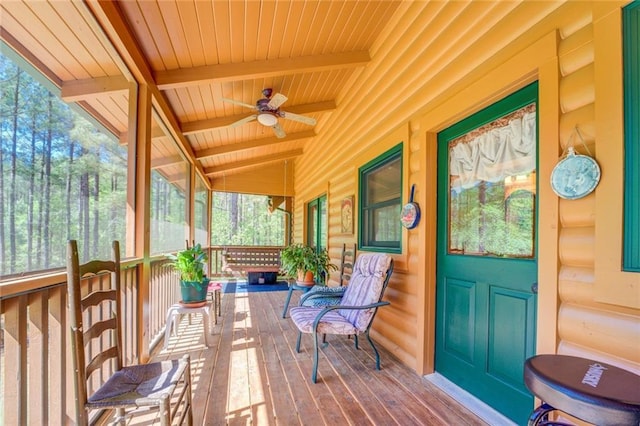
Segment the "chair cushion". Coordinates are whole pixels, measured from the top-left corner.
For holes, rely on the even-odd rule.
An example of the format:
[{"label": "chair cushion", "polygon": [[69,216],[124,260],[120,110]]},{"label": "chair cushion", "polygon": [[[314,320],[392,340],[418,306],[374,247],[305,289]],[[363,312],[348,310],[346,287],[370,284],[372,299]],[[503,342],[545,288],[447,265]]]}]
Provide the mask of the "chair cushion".
[{"label": "chair cushion", "polygon": [[[339,334],[346,335],[357,334],[358,330],[344,317],[336,309],[325,314],[318,326],[318,332],[324,334]],[[290,312],[290,316],[299,330],[304,333],[312,333],[314,322],[317,316],[324,308],[320,307],[299,306],[291,308]]]},{"label": "chair cushion", "polygon": [[341,296],[334,296],[316,295],[316,297],[307,298],[300,306],[321,307],[334,306],[340,304],[341,300]]},{"label": "chair cushion", "polygon": [[334,295],[338,295],[341,297],[344,293],[346,289],[346,287],[334,286],[334,287],[319,285],[315,285],[310,289],[308,293],[310,294],[317,293],[330,293]]},{"label": "chair cushion", "polygon": [[88,400],[87,406],[92,408],[109,407],[120,404],[125,405],[135,404],[139,406],[146,405],[157,405],[157,400],[161,398],[172,394],[173,390],[185,372],[187,363],[183,359],[179,359],[125,367],[113,374]]},{"label": "chair cushion", "polygon": [[304,295],[300,306],[334,306],[339,304],[347,287],[335,287],[321,286],[317,285]]},{"label": "chair cushion", "polygon": [[[391,262],[391,257],[384,253],[361,253],[356,260],[350,282],[346,289],[340,304],[346,306],[361,306],[375,303],[380,301],[386,274]],[[362,331],[366,330],[370,322],[375,311],[371,309],[365,310],[340,310],[340,314],[346,318],[357,330]]]}]

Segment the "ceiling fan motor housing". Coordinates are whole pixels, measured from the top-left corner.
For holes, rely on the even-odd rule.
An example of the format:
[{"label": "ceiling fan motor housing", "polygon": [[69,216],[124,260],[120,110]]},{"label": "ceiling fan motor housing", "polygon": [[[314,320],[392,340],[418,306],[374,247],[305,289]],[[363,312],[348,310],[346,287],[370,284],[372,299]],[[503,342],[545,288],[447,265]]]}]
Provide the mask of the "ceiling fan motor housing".
[{"label": "ceiling fan motor housing", "polygon": [[251,109],[255,109],[257,113],[242,119],[231,125],[233,127],[255,120],[260,124],[267,127],[271,127],[278,138],[282,138],[286,137],[286,133],[278,123],[279,118],[283,118],[304,123],[308,125],[316,125],[315,119],[288,112],[280,111],[280,106],[288,100],[286,96],[280,93],[273,94],[272,88],[266,88],[262,90],[264,98],[257,100],[254,106],[242,102],[224,98],[222,100],[243,106]]},{"label": "ceiling fan motor housing", "polygon": [[256,103],[256,107],[258,111],[265,112],[274,112],[278,111],[279,108],[274,110],[270,108],[268,104],[270,101],[270,99],[265,98],[263,99],[259,99]]}]

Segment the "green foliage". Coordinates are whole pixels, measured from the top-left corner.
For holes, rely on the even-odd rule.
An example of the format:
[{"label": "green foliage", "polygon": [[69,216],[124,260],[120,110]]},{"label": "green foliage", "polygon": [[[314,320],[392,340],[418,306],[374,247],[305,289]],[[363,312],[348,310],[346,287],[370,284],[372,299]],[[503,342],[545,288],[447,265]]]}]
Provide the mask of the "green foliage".
[{"label": "green foliage", "polygon": [[458,193],[452,192],[450,202],[451,225],[449,246],[452,251],[469,254],[489,255],[503,257],[529,257],[533,256],[535,198],[534,194],[523,190],[514,192],[506,200],[504,184],[498,183],[491,184],[484,182],[472,188],[465,189]]},{"label": "green foliage", "polygon": [[285,226],[288,216],[281,211],[267,212],[267,196],[219,192],[213,192],[212,203],[211,245],[247,245],[270,246],[283,246],[285,241]]},{"label": "green foliage", "polygon": [[207,254],[198,243],[194,246],[184,250],[178,251],[176,255],[168,254],[167,256],[172,262],[171,264],[175,270],[179,272],[181,281],[195,283],[202,283],[204,278],[204,268],[208,258]]},{"label": "green foliage", "polygon": [[10,275],[65,266],[65,246],[68,239],[78,240],[84,261],[91,257],[110,257],[112,240],[120,239],[123,252],[125,240],[127,151],[115,137],[106,134],[70,108],[8,59],[0,54],[0,207],[0,224],[2,228],[0,246],[0,276]]},{"label": "green foliage", "polygon": [[311,271],[316,279],[320,279],[331,271],[337,270],[337,266],[331,263],[331,260],[326,249],[317,251],[312,247],[302,244],[293,244],[284,248],[281,253],[281,262],[282,268],[288,276],[295,277],[299,271]]},{"label": "green foliage", "polygon": [[311,270],[313,264],[312,264],[315,253],[314,248],[301,244],[294,244],[284,248],[281,252],[281,262],[282,268],[288,276],[295,277],[299,270]]},{"label": "green foliage", "polygon": [[[8,58],[0,54],[0,277],[65,266],[66,240],[77,239],[83,262],[91,258],[106,258],[111,255],[111,240],[120,240],[123,253],[127,253],[126,243],[127,193],[127,147],[121,145],[116,137],[85,118],[59,99]],[[186,164],[180,169],[184,179],[170,182],[167,176],[157,169],[151,171],[151,249],[154,254],[176,250],[180,242],[174,235],[184,235],[186,227],[186,210],[185,189],[189,170]],[[200,192],[198,217],[200,221],[200,236],[205,232],[206,189]]]},{"label": "green foliage", "polygon": [[310,271],[314,272],[314,277],[319,280],[322,277],[326,277],[327,274],[338,269],[337,265],[332,264],[327,249],[323,249],[316,252],[315,255],[315,267]]},{"label": "green foliage", "polygon": [[186,221],[186,196],[185,192],[187,171],[187,166],[179,168],[178,177],[174,182],[169,182],[166,176],[156,170],[152,170],[151,175],[151,219],[150,244],[152,253],[161,253],[174,250],[178,248],[179,240],[175,239],[175,235],[183,235],[187,232]]}]

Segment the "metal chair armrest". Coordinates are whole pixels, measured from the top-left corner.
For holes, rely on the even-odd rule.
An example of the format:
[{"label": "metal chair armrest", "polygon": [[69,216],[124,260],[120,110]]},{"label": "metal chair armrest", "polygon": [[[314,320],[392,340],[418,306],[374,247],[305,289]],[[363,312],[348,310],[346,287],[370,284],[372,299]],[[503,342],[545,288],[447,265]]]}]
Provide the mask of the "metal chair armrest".
[{"label": "metal chair armrest", "polygon": [[317,332],[317,328],[323,316],[324,316],[329,312],[333,310],[341,309],[354,310],[363,310],[375,308],[383,306],[390,305],[390,302],[386,301],[377,302],[372,304],[357,306],[343,306],[345,305],[330,306],[323,309],[316,317],[314,321],[313,328],[314,332]]}]

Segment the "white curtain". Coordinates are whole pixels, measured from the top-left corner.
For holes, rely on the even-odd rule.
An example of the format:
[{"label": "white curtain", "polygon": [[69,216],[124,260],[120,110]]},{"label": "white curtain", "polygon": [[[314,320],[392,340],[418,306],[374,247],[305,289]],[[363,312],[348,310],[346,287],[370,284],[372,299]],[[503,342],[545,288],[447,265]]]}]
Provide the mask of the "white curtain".
[{"label": "white curtain", "polygon": [[507,124],[501,127],[494,127],[466,142],[460,142],[451,147],[449,151],[451,183],[451,189],[458,190],[474,187],[479,181],[498,182],[508,176],[523,174],[536,170],[536,111],[524,113],[521,117],[509,120]]}]

